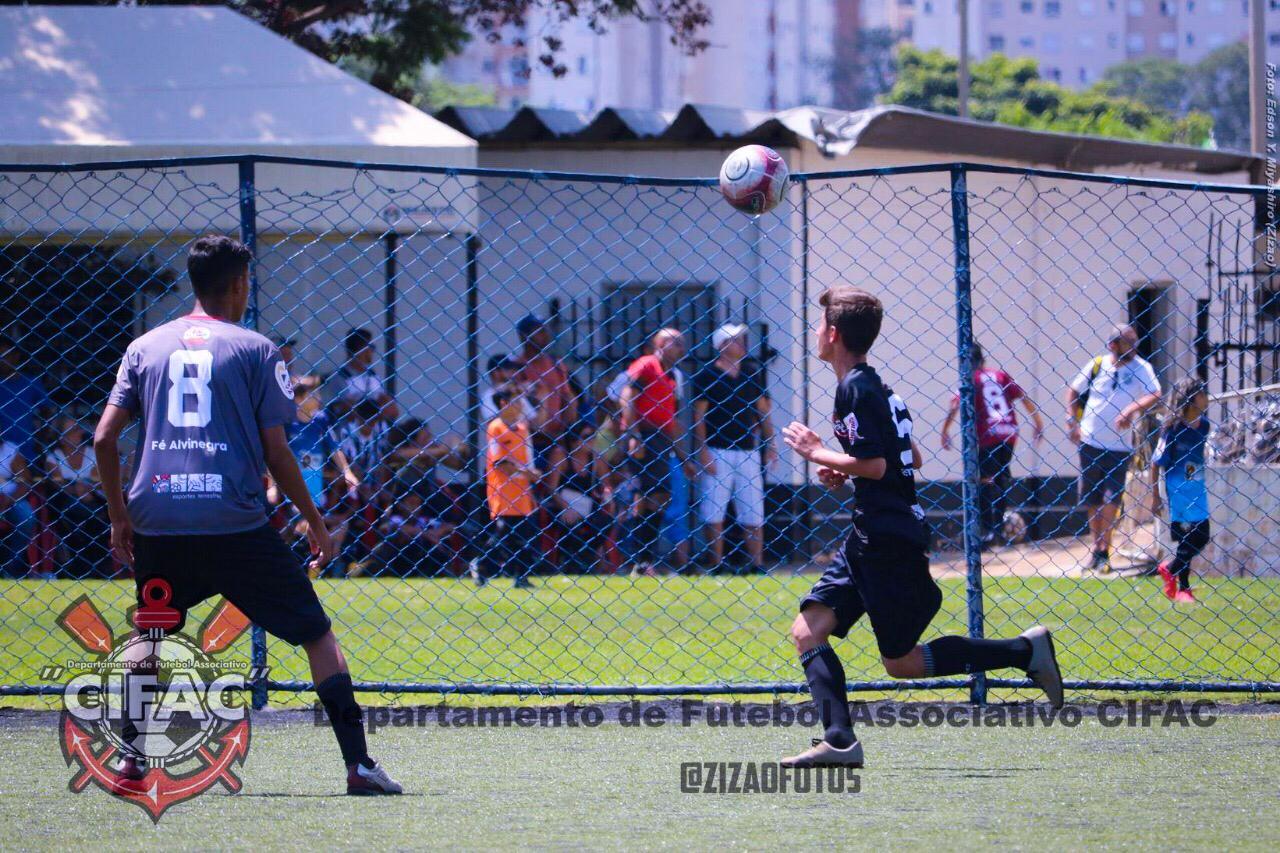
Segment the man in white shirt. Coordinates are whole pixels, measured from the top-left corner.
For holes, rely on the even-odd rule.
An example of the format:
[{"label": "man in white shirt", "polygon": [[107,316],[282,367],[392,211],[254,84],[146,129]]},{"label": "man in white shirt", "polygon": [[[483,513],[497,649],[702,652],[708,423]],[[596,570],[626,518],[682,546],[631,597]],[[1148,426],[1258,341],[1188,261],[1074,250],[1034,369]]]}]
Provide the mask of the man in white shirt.
[{"label": "man in white shirt", "polygon": [[322,392],[323,399],[329,404],[335,422],[340,423],[356,404],[363,400],[371,400],[378,405],[382,419],[390,424],[400,417],[400,410],[373,368],[376,352],[371,331],[363,328],[352,328],[343,340],[347,358],[342,367],[327,377]]},{"label": "man in white shirt", "polygon": [[1125,478],[1133,452],[1131,427],[1141,414],[1160,401],[1161,388],[1152,366],[1137,354],[1138,335],[1131,326],[1121,325],[1114,328],[1108,343],[1109,354],[1094,358],[1080,370],[1070,384],[1067,396],[1068,428],[1071,440],[1079,446],[1081,474],[1079,484],[1081,502],[1089,509],[1093,551],[1088,568],[1106,573],[1110,570],[1109,546],[1124,490]]}]

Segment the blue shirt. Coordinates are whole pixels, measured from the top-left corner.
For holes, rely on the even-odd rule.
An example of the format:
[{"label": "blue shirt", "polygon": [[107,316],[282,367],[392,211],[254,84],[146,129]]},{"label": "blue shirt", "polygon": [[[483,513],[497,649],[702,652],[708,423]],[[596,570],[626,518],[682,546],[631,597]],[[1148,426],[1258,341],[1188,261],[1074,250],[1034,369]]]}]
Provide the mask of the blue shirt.
[{"label": "blue shirt", "polygon": [[298,460],[305,484],[317,506],[324,506],[324,467],[337,447],[331,433],[331,422],[326,414],[318,411],[309,422],[294,421],[286,427],[289,445]]},{"label": "blue shirt", "polygon": [[19,374],[0,380],[0,439],[17,445],[27,459],[35,458],[33,443],[35,429],[35,411],[39,408],[50,406],[50,399],[40,379]]},{"label": "blue shirt", "polygon": [[1171,521],[1186,523],[1206,521],[1210,516],[1204,472],[1206,440],[1210,430],[1208,419],[1202,417],[1198,426],[1188,426],[1180,421],[1163,433],[1157,446],[1153,462],[1165,471],[1165,488]]}]

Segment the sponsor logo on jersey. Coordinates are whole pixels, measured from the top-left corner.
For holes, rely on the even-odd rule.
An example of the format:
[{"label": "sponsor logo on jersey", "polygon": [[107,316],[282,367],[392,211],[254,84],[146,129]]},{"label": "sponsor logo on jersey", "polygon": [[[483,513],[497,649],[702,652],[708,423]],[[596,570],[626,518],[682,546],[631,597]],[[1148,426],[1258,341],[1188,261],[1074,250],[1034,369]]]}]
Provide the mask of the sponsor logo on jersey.
[{"label": "sponsor logo on jersey", "polygon": [[195,439],[185,439],[166,441],[162,439],[150,441],[150,449],[156,451],[173,451],[200,450],[210,454],[228,451],[229,447],[227,443]]},{"label": "sponsor logo on jersey", "polygon": [[219,474],[193,473],[156,474],[152,479],[152,489],[158,494],[164,494],[198,497],[221,496],[223,489],[223,476]]},{"label": "sponsor logo on jersey", "polygon": [[294,396],[292,381],[287,368],[282,360],[276,362],[274,374],[277,382],[281,390],[285,397],[292,400]]},{"label": "sponsor logo on jersey", "polygon": [[211,330],[203,326],[192,326],[183,333],[182,339],[185,344],[202,345],[208,342],[212,335]]},{"label": "sponsor logo on jersey", "polygon": [[851,412],[842,419],[838,419],[834,421],[833,428],[836,436],[851,442],[861,438],[858,432],[859,424],[855,414]]}]

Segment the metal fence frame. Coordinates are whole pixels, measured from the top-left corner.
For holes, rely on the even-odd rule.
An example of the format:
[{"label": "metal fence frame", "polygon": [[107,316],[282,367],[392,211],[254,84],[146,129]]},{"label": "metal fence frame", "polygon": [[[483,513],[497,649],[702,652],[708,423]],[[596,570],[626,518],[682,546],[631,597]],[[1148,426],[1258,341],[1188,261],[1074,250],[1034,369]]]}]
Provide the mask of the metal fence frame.
[{"label": "metal fence frame", "polygon": [[[974,343],[969,234],[968,174],[995,174],[1143,188],[1243,195],[1274,202],[1280,194],[1280,187],[1193,182],[959,162],[793,174],[790,179],[800,187],[800,262],[806,294],[804,306],[807,327],[809,267],[809,183],[816,180],[849,179],[944,173],[948,175],[954,248],[955,336],[963,462],[963,518],[968,636],[982,638],[985,624],[978,507],[979,465],[971,348]],[[240,239],[256,255],[257,223],[255,166],[261,163],[316,168],[430,174],[451,177],[502,178],[660,187],[716,187],[716,178],[688,179],[506,169],[454,168],[249,154],[103,161],[69,164],[0,164],[0,173],[60,173],[228,165],[238,166]],[[356,681],[356,691],[413,694],[468,694],[521,696],[655,696],[806,693],[804,682],[614,685],[547,683],[468,684]],[[1245,693],[1280,693],[1280,681],[1185,681],[1174,679],[1065,679],[1064,687],[1076,690]],[[480,239],[474,232],[449,232],[465,242],[467,279],[466,320],[469,345],[467,420],[472,437],[479,431],[479,374],[476,338]],[[978,674],[967,678],[850,681],[850,691],[967,689],[971,703],[985,704],[989,687],[1031,688],[1030,680],[993,678]],[[315,689],[310,682],[273,680],[263,673],[249,684],[254,709],[266,707],[270,692],[303,692]],[[0,696],[58,695],[64,688],[57,684],[0,684]],[[265,630],[252,627],[251,663],[257,672],[266,673],[267,651]],[[251,296],[244,323],[257,329],[259,287],[256,269],[251,268]],[[389,244],[385,270],[390,282],[396,275],[394,245]],[[807,380],[802,391],[806,413],[810,399]]]}]

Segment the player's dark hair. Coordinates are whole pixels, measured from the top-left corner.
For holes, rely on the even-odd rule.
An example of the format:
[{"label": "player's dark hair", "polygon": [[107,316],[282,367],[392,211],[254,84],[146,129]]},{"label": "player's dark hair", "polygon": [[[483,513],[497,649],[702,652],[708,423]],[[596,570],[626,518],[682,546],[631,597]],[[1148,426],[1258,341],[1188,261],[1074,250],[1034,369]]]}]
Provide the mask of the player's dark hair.
[{"label": "player's dark hair", "polygon": [[247,271],[252,258],[248,248],[237,240],[223,235],[206,235],[197,239],[189,249],[187,260],[188,275],[197,299],[218,299],[227,295],[234,281]]},{"label": "player's dark hair", "polygon": [[375,400],[368,398],[361,399],[354,407],[353,411],[356,417],[366,421],[378,418],[381,412],[381,408]]},{"label": "player's dark hair", "polygon": [[883,319],[883,306],[878,298],[866,291],[850,286],[839,286],[828,289],[821,294],[818,302],[825,310],[825,318],[828,325],[836,329],[844,346],[855,355],[865,355],[878,337]]},{"label": "player's dark hair", "polygon": [[984,353],[980,345],[974,343],[971,348],[971,361],[974,367],[981,367],[985,362]]},{"label": "player's dark hair", "polygon": [[500,413],[516,394],[517,390],[509,386],[501,386],[493,391],[492,398],[495,409]]},{"label": "player's dark hair", "polygon": [[1172,428],[1181,421],[1184,413],[1194,402],[1199,395],[1209,393],[1206,383],[1191,375],[1180,380],[1173,385],[1169,393],[1166,403],[1168,411],[1163,425],[1166,431]]},{"label": "player's dark hair", "polygon": [[348,332],[344,340],[344,345],[349,358],[372,344],[373,340],[373,335],[368,329],[360,328],[352,328]]}]

